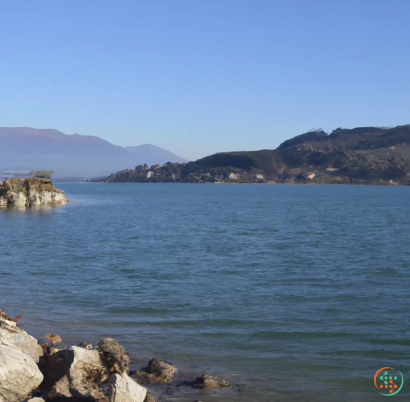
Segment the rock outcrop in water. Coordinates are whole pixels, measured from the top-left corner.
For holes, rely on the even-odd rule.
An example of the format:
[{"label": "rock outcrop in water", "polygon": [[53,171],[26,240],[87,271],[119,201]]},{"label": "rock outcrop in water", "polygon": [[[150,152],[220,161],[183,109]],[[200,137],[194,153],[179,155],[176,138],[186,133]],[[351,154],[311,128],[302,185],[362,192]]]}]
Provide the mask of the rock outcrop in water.
[{"label": "rock outcrop in water", "polygon": [[0,207],[9,207],[13,206],[18,207],[45,206],[62,205],[67,203],[68,201],[63,190],[55,188],[50,179],[33,177],[24,179],[16,178],[7,179],[0,183]]},{"label": "rock outcrop in water", "polygon": [[391,128],[363,127],[352,129],[336,129],[330,135],[321,130],[316,130],[297,136],[282,143],[277,149],[269,150],[218,153],[189,163],[166,163],[162,167],[142,165],[118,172],[100,181],[112,183],[121,182],[175,182],[198,183],[305,183],[328,184],[393,184],[410,185],[410,125]]},{"label": "rock outcrop in water", "polygon": [[[0,402],[7,402],[116,402],[160,402],[140,384],[140,380],[147,384],[164,383],[171,384],[177,369],[170,363],[152,358],[144,372],[137,371],[129,376],[130,359],[124,348],[113,338],[103,338],[95,348],[89,341],[79,345],[60,349],[56,345],[62,340],[58,335],[48,334],[44,337],[52,344],[39,345],[36,339],[17,327],[16,320],[1,312],[0,321]],[[204,374],[193,381],[183,381],[183,385],[188,385],[198,389],[227,387],[231,385],[219,378]]]}]

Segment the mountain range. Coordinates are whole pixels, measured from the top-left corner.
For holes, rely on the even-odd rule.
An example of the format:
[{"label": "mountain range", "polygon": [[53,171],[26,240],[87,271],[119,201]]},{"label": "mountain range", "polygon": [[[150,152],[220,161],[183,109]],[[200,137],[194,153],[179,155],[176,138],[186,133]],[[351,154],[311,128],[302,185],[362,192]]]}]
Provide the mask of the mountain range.
[{"label": "mountain range", "polygon": [[0,164],[0,171],[49,170],[55,171],[53,178],[65,178],[72,177],[87,178],[105,176],[116,171],[143,163],[150,165],[161,164],[168,162],[178,163],[186,162],[186,160],[162,148],[149,144],[137,146],[123,147],[114,145],[107,141],[95,136],[79,135],[80,134],[67,135],[57,130],[51,129],[37,129],[25,127],[0,127],[0,147],[1,151]]},{"label": "mountain range", "polygon": [[138,166],[134,169],[124,170],[105,178],[105,182],[236,182],[248,183],[252,182],[346,184],[399,184],[410,185],[410,125],[393,127],[360,127],[352,129],[337,128],[329,134],[320,129],[307,132],[285,141],[277,149],[254,151],[228,152],[218,153],[189,163],[167,163],[161,167],[157,166],[153,169],[146,166]]}]

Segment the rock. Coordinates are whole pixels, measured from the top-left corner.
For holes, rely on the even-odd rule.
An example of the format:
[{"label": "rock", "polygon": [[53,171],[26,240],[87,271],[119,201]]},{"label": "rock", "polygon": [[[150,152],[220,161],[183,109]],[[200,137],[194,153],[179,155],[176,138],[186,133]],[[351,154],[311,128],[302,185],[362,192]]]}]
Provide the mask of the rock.
[{"label": "rock", "polygon": [[94,349],[93,348],[92,343],[90,342],[81,342],[81,343],[76,345],[76,346],[90,350]]},{"label": "rock", "polygon": [[32,398],[27,401],[28,402],[45,402],[44,399],[37,397],[33,398]]},{"label": "rock", "polygon": [[144,401],[145,402],[158,402],[157,398],[156,398],[152,395],[148,393],[147,393],[146,397]]},{"label": "rock", "polygon": [[22,315],[21,314],[14,318],[13,318],[9,316],[0,309],[0,319],[4,319],[6,321],[10,321],[15,323],[16,325],[18,322],[22,317]]},{"label": "rock", "polygon": [[20,402],[29,397],[34,390],[41,384],[43,377],[34,360],[33,359],[14,347],[0,345],[0,402]]},{"label": "rock", "polygon": [[187,384],[195,388],[203,389],[214,388],[230,387],[231,385],[223,379],[205,374],[202,374],[202,376],[195,379],[197,380]]},{"label": "rock", "polygon": [[132,378],[139,383],[145,384],[148,383],[167,382],[171,382],[173,377],[177,371],[176,367],[170,363],[165,361],[159,360],[154,358],[149,362],[148,366],[145,371],[141,371],[137,370],[131,377]]},{"label": "rock", "polygon": [[124,374],[121,375],[117,373],[112,375],[111,376],[107,384],[102,385],[100,388],[101,392],[108,398],[108,402],[144,402],[147,395],[147,389],[141,386],[131,379],[128,375]]},{"label": "rock", "polygon": [[124,373],[127,374],[129,373],[129,369],[130,359],[124,348],[114,339],[110,338],[103,338],[99,343],[96,348],[100,353],[103,364],[108,368],[110,372],[116,372],[120,374]]},{"label": "rock", "polygon": [[159,360],[154,358],[150,361],[146,370],[145,371],[149,374],[155,375],[157,377],[163,379],[164,383],[170,381],[177,371],[176,367],[170,363],[166,361]]},{"label": "rock", "polygon": [[72,364],[74,360],[74,350],[63,350],[50,355],[45,355],[42,362],[40,364],[40,369],[44,377],[43,382],[41,386],[44,391],[47,392],[59,381],[68,373]]},{"label": "rock", "polygon": [[23,330],[17,327],[15,322],[7,320],[0,318],[0,345],[3,345],[16,348],[17,349],[29,356],[36,362],[39,362],[39,357],[43,355],[43,349],[38,343],[36,339]]},{"label": "rock", "polygon": [[[79,347],[74,346],[68,351],[60,351],[53,355],[48,357],[48,366],[45,363],[44,367],[48,367],[47,373],[43,370],[45,374],[44,388],[47,396],[46,400],[75,397],[88,399],[93,398],[97,399],[101,397],[99,390],[99,386],[103,383],[108,380],[109,376],[107,368],[103,366],[99,353],[95,350],[89,350]],[[60,377],[54,385],[52,384],[54,379]],[[68,371],[64,372],[68,366]]]},{"label": "rock", "polygon": [[0,186],[0,206],[7,206],[26,207],[33,206],[56,205],[62,205],[68,202],[63,191],[55,188],[50,179],[34,177],[24,179],[16,178],[7,179],[2,182]]},{"label": "rock", "polygon": [[43,336],[39,338],[46,339],[50,342],[52,347],[56,345],[56,344],[61,342],[62,340],[60,336],[59,335],[51,334],[46,334]]}]

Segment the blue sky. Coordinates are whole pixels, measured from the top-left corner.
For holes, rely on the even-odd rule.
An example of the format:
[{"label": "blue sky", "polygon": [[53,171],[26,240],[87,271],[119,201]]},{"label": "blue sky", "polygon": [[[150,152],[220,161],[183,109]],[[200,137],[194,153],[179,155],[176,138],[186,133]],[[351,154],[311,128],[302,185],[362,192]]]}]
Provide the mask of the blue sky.
[{"label": "blue sky", "polygon": [[156,144],[189,159],[194,159],[221,151],[274,148],[286,139],[316,127],[330,131],[335,128],[371,125],[391,126],[410,123],[410,1],[406,0],[285,0],[86,0],[30,0],[12,1],[0,0],[0,126],[27,126],[39,128],[56,128],[68,134],[76,133],[99,136],[119,145]]}]

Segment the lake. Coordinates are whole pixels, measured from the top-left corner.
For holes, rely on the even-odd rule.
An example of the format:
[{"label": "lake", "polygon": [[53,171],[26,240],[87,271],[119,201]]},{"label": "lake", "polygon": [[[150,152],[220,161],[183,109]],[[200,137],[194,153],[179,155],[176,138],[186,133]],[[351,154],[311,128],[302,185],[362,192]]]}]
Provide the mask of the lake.
[{"label": "lake", "polygon": [[134,367],[143,367],[152,356],[172,362],[180,371],[179,378],[190,380],[204,372],[221,376],[233,384],[233,388],[210,391],[194,391],[184,387],[157,385],[151,390],[165,401],[292,401],[372,401],[382,399],[373,383],[373,376],[380,367],[388,366],[401,370],[406,384],[396,400],[407,399],[409,395],[410,349],[410,187],[374,186],[138,184],[57,183],[71,201],[68,205],[48,209],[0,210],[0,308],[10,315],[24,314],[19,325],[37,337],[47,333],[58,333],[66,344],[91,341],[96,345],[101,337],[115,337],[130,353]]}]

